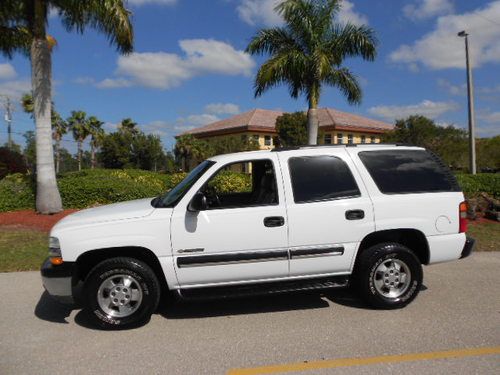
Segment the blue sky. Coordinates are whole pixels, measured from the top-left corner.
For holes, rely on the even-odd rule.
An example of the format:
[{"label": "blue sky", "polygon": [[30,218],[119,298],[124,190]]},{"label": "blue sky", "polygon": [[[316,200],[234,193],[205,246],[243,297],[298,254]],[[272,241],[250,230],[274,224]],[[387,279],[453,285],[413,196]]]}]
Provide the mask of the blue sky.
[{"label": "blue sky", "polygon": [[[59,41],[53,57],[54,99],[58,111],[65,117],[73,110],[82,110],[105,121],[107,130],[111,132],[122,118],[131,117],[147,132],[160,135],[167,150],[172,147],[175,134],[255,107],[291,111],[306,109],[305,99],[291,99],[286,88],[276,88],[256,100],[253,96],[253,76],[263,59],[249,56],[243,52],[252,35],[260,28],[280,24],[280,18],[272,10],[277,0],[128,0],[128,7],[132,10],[135,33],[135,52],[129,56],[120,56],[104,37],[89,28],[83,35],[66,33],[55,13],[50,16],[50,33]],[[500,1],[459,0],[379,0],[361,1],[344,1],[343,9],[338,16],[341,22],[365,23],[374,29],[380,43],[375,63],[352,58],[344,63],[359,76],[364,92],[362,105],[351,107],[335,89],[325,89],[320,103],[320,107],[331,107],[391,122],[395,119],[417,113],[433,118],[439,123],[467,127],[467,114],[464,41],[455,34],[465,28],[470,34],[476,91],[477,128],[480,136],[500,135]],[[19,55],[10,60],[0,57],[0,95],[10,95],[14,100],[30,90],[30,62],[23,56]],[[21,133],[35,128],[32,120],[17,106],[13,118],[14,141],[24,144]],[[6,141],[6,127],[4,121],[0,125],[0,144]],[[74,144],[68,134],[64,145],[74,151]]]}]

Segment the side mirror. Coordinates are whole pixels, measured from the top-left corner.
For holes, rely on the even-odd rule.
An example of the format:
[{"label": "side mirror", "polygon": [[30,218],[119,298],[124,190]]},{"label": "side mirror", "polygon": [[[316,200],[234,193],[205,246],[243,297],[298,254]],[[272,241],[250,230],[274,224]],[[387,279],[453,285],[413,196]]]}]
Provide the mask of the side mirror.
[{"label": "side mirror", "polygon": [[194,196],[188,206],[187,210],[191,212],[195,212],[207,210],[208,206],[206,197],[204,193],[200,192],[199,192],[194,195]]}]

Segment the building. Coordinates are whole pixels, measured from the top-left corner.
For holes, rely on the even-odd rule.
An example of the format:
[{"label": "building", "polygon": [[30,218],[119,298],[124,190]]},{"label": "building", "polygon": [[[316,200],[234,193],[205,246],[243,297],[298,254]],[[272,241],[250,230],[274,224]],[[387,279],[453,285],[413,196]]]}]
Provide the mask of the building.
[{"label": "building", "polygon": [[[209,140],[220,137],[240,137],[245,140],[251,139],[258,143],[261,149],[273,149],[278,135],[275,128],[276,119],[285,112],[260,109],[255,109],[250,111],[182,133],[183,136],[189,134],[199,139]],[[393,125],[361,116],[344,112],[329,108],[318,109],[319,127],[318,144],[327,144],[368,143],[379,143],[382,134],[392,129]]]}]

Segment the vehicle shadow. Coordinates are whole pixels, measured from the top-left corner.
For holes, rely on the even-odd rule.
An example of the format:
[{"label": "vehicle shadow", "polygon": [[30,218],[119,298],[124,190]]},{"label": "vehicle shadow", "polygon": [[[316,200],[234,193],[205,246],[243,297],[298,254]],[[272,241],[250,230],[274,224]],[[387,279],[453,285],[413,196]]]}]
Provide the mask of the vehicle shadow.
[{"label": "vehicle shadow", "polygon": [[36,317],[42,320],[49,321],[49,322],[67,324],[69,323],[67,319],[73,310],[79,308],[76,304],[72,304],[68,305],[60,303],[56,301],[45,291],[44,291],[39,300],[35,308],[34,313]]}]

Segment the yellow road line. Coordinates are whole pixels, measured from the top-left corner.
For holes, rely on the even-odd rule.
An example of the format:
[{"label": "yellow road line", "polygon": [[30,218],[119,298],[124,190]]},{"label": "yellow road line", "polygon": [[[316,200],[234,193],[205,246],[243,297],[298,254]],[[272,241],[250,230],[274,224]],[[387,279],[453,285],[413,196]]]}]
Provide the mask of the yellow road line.
[{"label": "yellow road line", "polygon": [[461,349],[446,351],[441,351],[422,353],[418,353],[359,358],[349,358],[296,363],[266,366],[251,368],[233,369],[228,371],[227,375],[256,375],[282,373],[313,370],[342,367],[368,365],[374,364],[429,360],[451,358],[458,358],[472,356],[477,356],[493,354],[500,354],[500,346],[495,347],[488,347]]}]

